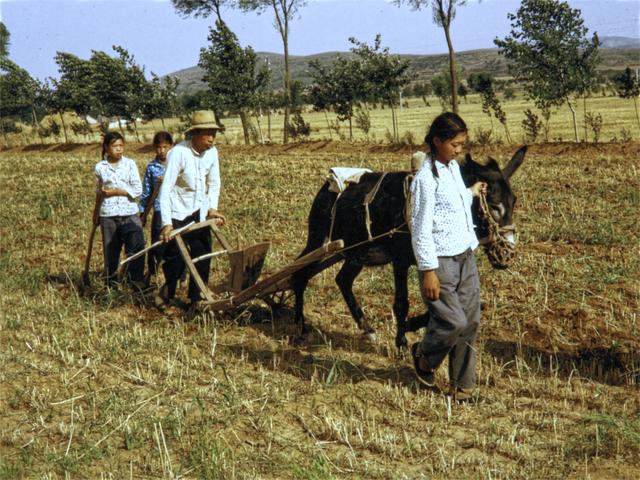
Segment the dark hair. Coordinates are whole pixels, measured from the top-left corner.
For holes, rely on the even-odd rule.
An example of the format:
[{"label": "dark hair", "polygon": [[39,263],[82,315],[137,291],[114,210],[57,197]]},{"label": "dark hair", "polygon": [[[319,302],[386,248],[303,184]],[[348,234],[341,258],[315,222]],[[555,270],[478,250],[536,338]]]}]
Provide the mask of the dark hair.
[{"label": "dark hair", "polygon": [[173,139],[170,133],[166,131],[159,131],[154,135],[153,142],[154,147],[158,146],[161,143],[168,143],[169,145],[173,145]]},{"label": "dark hair", "polygon": [[125,141],[123,137],[120,133],[116,132],[109,132],[104,135],[102,146],[102,159],[105,155],[109,146],[116,141],[119,140]]},{"label": "dark hair", "polygon": [[[434,139],[437,138],[443,141],[449,140],[456,137],[458,134],[467,133],[468,130],[465,122],[458,114],[451,112],[444,112],[434,119],[425,138],[425,143],[429,145],[432,155],[432,157],[436,150]],[[438,175],[434,161],[432,161],[432,172],[435,177],[438,177]]]}]

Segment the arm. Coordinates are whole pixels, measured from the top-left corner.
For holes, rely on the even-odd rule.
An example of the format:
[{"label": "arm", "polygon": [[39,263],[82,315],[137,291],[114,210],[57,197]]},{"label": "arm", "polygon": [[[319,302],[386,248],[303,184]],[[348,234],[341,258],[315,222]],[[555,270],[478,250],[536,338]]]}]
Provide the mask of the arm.
[{"label": "arm", "polygon": [[149,199],[151,195],[152,191],[152,175],[151,162],[146,168],[143,180],[142,187],[142,192],[139,200],[140,212],[144,214],[147,209],[147,205],[149,204]]},{"label": "arm", "polygon": [[129,162],[127,176],[127,184],[122,186],[124,188],[103,188],[102,193],[105,198],[108,198],[116,196],[122,196],[127,197],[132,201],[139,197],[142,192],[142,186],[137,168],[134,161],[128,158]]},{"label": "arm", "polygon": [[171,217],[172,213],[171,200],[171,193],[177,181],[178,175],[182,168],[182,161],[179,149],[173,148],[169,151],[167,158],[167,164],[161,185],[159,189],[159,197],[160,211],[163,225],[160,236],[163,241],[169,241],[171,232],[173,230]]},{"label": "arm", "polygon": [[218,206],[221,183],[219,169],[219,165],[217,149],[212,150],[213,159],[212,164],[208,173],[207,177],[208,207],[207,218],[214,218],[218,219],[218,225],[225,225],[226,219],[224,215],[218,211]]},{"label": "arm", "polygon": [[419,272],[419,281],[422,295],[429,300],[437,300],[439,296],[440,284],[435,271],[438,267],[438,263],[432,231],[433,227],[435,200],[435,181],[425,174],[415,178],[411,186],[412,194],[411,198],[412,214],[412,244]]}]

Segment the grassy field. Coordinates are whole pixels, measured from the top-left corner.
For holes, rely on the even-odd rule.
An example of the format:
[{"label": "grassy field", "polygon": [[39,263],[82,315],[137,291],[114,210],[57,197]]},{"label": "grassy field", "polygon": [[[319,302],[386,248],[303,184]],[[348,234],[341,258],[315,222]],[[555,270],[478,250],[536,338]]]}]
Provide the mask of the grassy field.
[{"label": "grassy field", "polygon": [[[599,138],[600,142],[640,140],[640,129],[632,100],[615,97],[599,97],[586,99],[586,112],[603,117]],[[443,110],[437,98],[428,97],[428,107],[421,98],[406,98],[406,106],[398,110],[398,125],[400,141],[406,144],[422,144],[428,124]],[[508,143],[504,128],[495,118],[491,119],[483,113],[478,95],[469,95],[467,100],[461,99],[460,113],[469,126],[471,140],[478,143],[480,131],[492,131],[488,143],[495,144]],[[334,114],[326,114],[307,110],[303,115],[304,120],[310,124],[312,130],[308,140],[349,140],[349,122],[338,122]],[[392,143],[391,132],[391,109],[370,108],[371,128],[367,136],[353,123],[354,141],[360,143],[387,144]],[[542,119],[540,112],[519,94],[515,100],[502,101],[512,142],[516,144],[527,142],[522,126],[525,110],[530,109]],[[572,116],[568,107],[564,105],[552,113],[549,123],[547,141],[557,142],[574,140]],[[219,139],[219,144],[240,145],[244,143],[239,117],[223,118],[227,130]],[[10,147],[40,142],[30,126],[25,126],[22,134],[9,134],[4,142]],[[580,141],[594,142],[594,131],[587,125],[585,135],[585,104],[581,99],[576,106]],[[269,119],[266,114],[259,119],[251,117],[256,131],[252,143],[260,143],[260,130],[265,143],[269,138]],[[140,142],[151,142],[154,132],[163,128],[159,119],[139,125]],[[276,112],[271,115],[271,143],[282,143],[283,115]],[[87,136],[75,136],[69,127],[69,142],[74,143],[98,142],[100,138],[99,131]],[[164,126],[179,139],[184,128],[177,119],[167,119]],[[44,143],[57,143],[65,140],[62,135],[45,139]],[[66,123],[81,122],[78,117],[67,114]],[[134,131],[126,132],[127,141],[136,141]],[[339,125],[339,131],[329,127],[328,122]],[[537,141],[544,142],[545,138],[541,133]],[[53,118],[60,124],[60,118]],[[45,126],[49,120],[43,120]]]},{"label": "grassy field", "polygon": [[[0,363],[0,479],[30,478],[381,479],[446,478],[554,478],[635,479],[640,465],[640,323],[640,269],[638,212],[640,205],[640,143],[583,145],[559,143],[533,146],[512,182],[518,198],[515,220],[519,231],[518,259],[508,271],[494,271],[478,250],[483,306],[478,376],[481,397],[477,403],[453,406],[439,390],[422,389],[416,383],[409,360],[394,349],[393,286],[390,267],[366,269],[356,282],[356,293],[377,330],[380,343],[368,344],[354,325],[334,283],[335,267],[313,279],[307,294],[307,316],[313,331],[304,345],[292,346],[288,340],[295,332],[289,313],[267,322],[258,304],[224,317],[187,319],[176,312],[161,313],[145,303],[134,304],[128,291],[106,291],[96,277],[93,289],[81,296],[79,285],[93,199],[92,169],[99,156],[98,146],[34,146],[0,151]],[[228,145],[220,144],[223,189],[220,206],[228,216],[227,237],[242,246],[266,239],[273,241],[265,269],[270,272],[291,261],[304,245],[307,210],[329,167],[339,165],[398,171],[407,167],[412,147],[318,141],[288,146],[248,147]],[[504,164],[516,146],[492,146],[471,149],[477,161],[492,156]],[[130,144],[127,152],[142,169],[151,156],[149,148]],[[413,270],[410,295],[412,315],[422,311]],[[95,276],[101,267],[100,242],[96,242],[93,266]],[[438,386],[446,387],[446,367],[437,374]],[[401,130],[414,108],[401,116]]]}]

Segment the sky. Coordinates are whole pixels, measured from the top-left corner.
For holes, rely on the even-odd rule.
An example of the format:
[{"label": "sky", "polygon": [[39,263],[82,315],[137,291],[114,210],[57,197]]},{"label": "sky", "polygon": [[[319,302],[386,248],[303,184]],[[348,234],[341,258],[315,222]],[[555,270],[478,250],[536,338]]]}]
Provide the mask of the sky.
[{"label": "sky", "polygon": [[[200,49],[207,45],[208,28],[213,25],[213,18],[185,18],[177,13],[169,0],[0,0],[0,18],[10,32],[9,57],[36,78],[58,77],[58,72],[54,57],[57,51],[69,52],[85,59],[89,58],[93,49],[113,54],[112,45],[120,45],[127,49],[146,70],[162,76],[197,64]],[[432,22],[430,9],[416,12],[405,6],[400,8],[385,0],[311,0],[291,25],[290,55],[305,55],[330,51],[347,51],[350,47],[349,36],[372,45],[376,33],[382,34],[382,44],[394,53],[435,54],[447,52],[443,31]],[[471,0],[466,6],[459,8],[451,29],[454,49],[460,51],[482,48],[493,48],[493,38],[506,36],[511,28],[507,13],[516,11],[520,4],[519,0]],[[585,24],[591,32],[597,31],[600,36],[640,37],[640,0],[567,0],[571,7],[581,9]],[[282,52],[282,41],[274,26],[271,11],[260,15],[230,10],[223,13],[223,18],[237,35],[243,46],[251,45],[258,52]]]}]

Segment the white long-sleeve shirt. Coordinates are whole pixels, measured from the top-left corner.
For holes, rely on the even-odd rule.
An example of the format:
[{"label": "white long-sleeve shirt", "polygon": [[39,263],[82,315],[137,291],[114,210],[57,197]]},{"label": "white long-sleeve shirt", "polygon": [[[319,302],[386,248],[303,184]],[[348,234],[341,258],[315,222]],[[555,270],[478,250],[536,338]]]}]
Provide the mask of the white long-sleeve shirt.
[{"label": "white long-sleeve shirt", "polygon": [[217,210],[221,184],[217,149],[213,147],[200,154],[193,150],[190,141],[184,141],[172,148],[167,155],[167,164],[161,188],[159,194],[160,209],[163,226],[172,224],[172,219],[182,220],[196,211],[200,210],[200,222],[206,218],[207,210],[212,208]]},{"label": "white long-sleeve shirt", "polygon": [[96,189],[98,194],[102,188],[113,189],[121,189],[127,192],[129,196],[115,196],[103,199],[100,209],[100,216],[106,217],[119,216],[125,216],[137,214],[139,209],[136,199],[142,194],[142,186],[136,164],[132,159],[123,156],[118,162],[112,163],[104,159],[97,163],[95,168],[96,184]]},{"label": "white long-sleeve shirt", "polygon": [[419,271],[438,269],[438,257],[459,255],[469,248],[475,249],[479,244],[475,234],[471,211],[472,193],[464,184],[458,163],[453,159],[448,165],[434,161],[440,178],[435,178],[432,172],[432,158],[427,158],[413,180],[411,186],[411,198],[412,244]]}]

